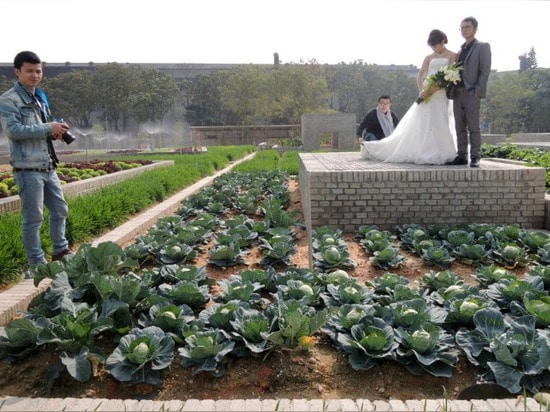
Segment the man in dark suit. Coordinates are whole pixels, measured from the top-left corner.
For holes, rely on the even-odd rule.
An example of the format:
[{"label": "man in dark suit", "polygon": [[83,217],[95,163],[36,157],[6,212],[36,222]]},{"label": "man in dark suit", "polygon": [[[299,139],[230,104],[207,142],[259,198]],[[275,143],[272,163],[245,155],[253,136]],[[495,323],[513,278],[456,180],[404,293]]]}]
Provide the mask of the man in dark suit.
[{"label": "man in dark suit", "polygon": [[449,165],[468,165],[468,143],[470,147],[470,167],[479,167],[481,155],[480,104],[480,99],[485,97],[488,79],[491,68],[491,50],[489,44],[478,41],[475,37],[479,22],[473,17],[467,17],[461,21],[460,27],[461,33],[466,42],[461,47],[457,60],[462,63],[464,68],[461,73],[461,81],[456,91],[453,104],[453,108],[457,138],[457,157]]},{"label": "man in dark suit", "polygon": [[377,107],[368,112],[359,126],[357,132],[357,138],[367,141],[380,140],[390,135],[399,122],[399,118],[391,110],[391,99],[389,95],[382,95],[379,97]]}]

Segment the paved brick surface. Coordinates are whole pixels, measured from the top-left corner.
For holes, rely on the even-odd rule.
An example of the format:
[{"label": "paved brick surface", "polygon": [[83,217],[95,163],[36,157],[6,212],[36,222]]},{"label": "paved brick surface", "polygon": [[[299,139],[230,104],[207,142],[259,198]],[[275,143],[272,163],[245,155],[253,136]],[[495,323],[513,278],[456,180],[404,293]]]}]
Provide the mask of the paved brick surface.
[{"label": "paved brick surface", "polygon": [[[266,399],[200,400],[192,399],[184,401],[179,400],[159,401],[126,399],[64,398],[55,399],[41,398],[20,398],[0,395],[0,412],[9,411],[173,411],[539,411],[544,408],[532,398],[521,400],[512,399],[496,400],[450,401],[445,399],[372,401],[365,399],[311,399]],[[184,199],[212,181],[217,176],[230,170],[237,162],[230,167],[221,171],[212,177],[206,178],[116,229],[97,239],[94,244],[106,241],[113,241],[122,245],[127,243],[140,233],[144,233],[161,216],[172,214],[174,209]],[[36,288],[32,280],[27,279],[0,294],[0,325],[4,325],[19,311],[24,311],[32,298],[47,288],[49,283],[46,279]],[[384,165],[386,169],[392,166]]]}]

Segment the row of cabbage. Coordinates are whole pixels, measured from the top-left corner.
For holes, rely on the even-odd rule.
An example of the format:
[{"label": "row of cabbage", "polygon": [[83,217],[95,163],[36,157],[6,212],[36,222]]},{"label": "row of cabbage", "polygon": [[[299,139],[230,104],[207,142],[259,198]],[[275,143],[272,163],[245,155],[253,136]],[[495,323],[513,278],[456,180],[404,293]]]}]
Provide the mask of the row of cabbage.
[{"label": "row of cabbage", "polygon": [[[308,348],[321,334],[327,335],[338,349],[346,352],[352,369],[368,369],[382,361],[397,361],[414,374],[450,377],[461,355],[479,368],[479,381],[496,382],[515,394],[524,389],[534,392],[549,382],[550,350],[548,331],[550,308],[543,260],[532,258],[525,278],[518,278],[504,266],[482,261],[471,267],[478,284],[473,287],[448,269],[426,273],[417,285],[409,285],[408,279],[389,271],[363,285],[345,271],[356,267],[339,230],[325,227],[313,231],[314,270],[288,266],[294,249],[295,231],[303,228],[288,207],[288,176],[280,172],[243,173],[230,173],[214,180],[214,184],[182,203],[176,216],[162,219],[149,232],[124,249],[110,241],[94,247],[84,244],[72,258],[39,266],[33,272],[37,285],[45,277],[53,279],[50,288],[30,304],[29,312],[0,329],[0,356],[6,361],[15,361],[45,348],[60,352],[60,362],[49,376],[54,380],[64,368],[78,381],[88,381],[97,365],[102,365],[117,380],[133,384],[141,382],[159,385],[178,355],[183,367],[192,368],[192,374],[203,372],[222,377],[228,356],[265,356],[279,348]],[[239,270],[226,279],[214,281],[207,276],[207,268],[192,265],[199,253],[209,253],[209,263],[229,268],[244,263],[251,246],[262,249],[262,261],[253,269]],[[399,228],[387,247],[400,241],[404,248],[413,234],[450,233],[459,229],[425,229],[412,225]],[[356,234],[358,241],[369,233],[382,232],[372,227],[362,229]],[[494,237],[513,230],[509,228],[490,226]],[[109,355],[102,352],[108,340],[117,346]],[[528,237],[518,228],[517,242]],[[371,259],[380,254],[373,249]]]},{"label": "row of cabbage", "polygon": [[516,225],[508,225],[502,226],[491,224],[465,224],[454,227],[444,226],[430,226],[424,227],[413,223],[396,227],[396,232],[382,231],[375,226],[362,226],[357,232],[355,238],[372,257],[371,262],[380,268],[388,270],[397,268],[404,262],[405,258],[401,252],[401,248],[421,257],[426,264],[436,266],[442,269],[449,269],[455,260],[470,265],[478,265],[497,264],[509,269],[525,267],[530,263],[546,265],[550,264],[550,235],[546,232],[525,230]]}]

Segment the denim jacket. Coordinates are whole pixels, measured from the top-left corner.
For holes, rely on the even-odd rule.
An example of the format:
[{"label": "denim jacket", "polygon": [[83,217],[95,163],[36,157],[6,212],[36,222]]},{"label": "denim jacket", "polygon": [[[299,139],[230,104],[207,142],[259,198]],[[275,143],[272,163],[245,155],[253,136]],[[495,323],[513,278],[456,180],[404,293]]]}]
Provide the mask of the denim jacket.
[{"label": "denim jacket", "polygon": [[[40,109],[29,94],[20,83],[16,83],[15,86],[0,96],[0,119],[2,127],[9,140],[10,146],[11,165],[15,168],[46,168],[50,165],[50,160],[48,151],[47,140],[52,134],[50,125],[42,122],[40,114]],[[49,109],[45,106],[48,116],[50,117]]]}]

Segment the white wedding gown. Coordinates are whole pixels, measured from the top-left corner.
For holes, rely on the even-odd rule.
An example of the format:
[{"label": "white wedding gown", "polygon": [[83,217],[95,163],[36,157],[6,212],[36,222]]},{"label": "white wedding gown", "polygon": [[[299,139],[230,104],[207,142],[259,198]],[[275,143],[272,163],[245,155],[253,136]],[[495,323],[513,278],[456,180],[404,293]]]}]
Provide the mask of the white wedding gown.
[{"label": "white wedding gown", "polygon": [[[367,159],[378,161],[394,163],[408,163],[440,165],[452,160],[457,156],[456,145],[456,135],[452,110],[452,103],[447,98],[444,90],[438,90],[426,101],[419,104],[415,102],[403,117],[391,135],[379,141],[361,142],[361,157]],[[430,61],[427,75],[433,74],[441,67],[450,63],[448,58],[435,58]]]}]

